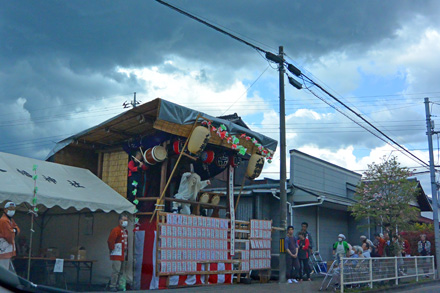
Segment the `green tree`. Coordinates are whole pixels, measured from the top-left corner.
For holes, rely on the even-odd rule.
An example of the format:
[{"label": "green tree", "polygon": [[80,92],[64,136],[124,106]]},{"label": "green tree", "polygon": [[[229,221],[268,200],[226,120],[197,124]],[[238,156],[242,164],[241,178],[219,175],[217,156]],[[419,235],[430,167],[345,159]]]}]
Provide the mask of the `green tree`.
[{"label": "green tree", "polygon": [[358,184],[355,196],[357,203],[349,208],[356,220],[366,219],[369,218],[371,226],[376,225],[389,228],[391,232],[398,230],[402,230],[411,225],[411,222],[416,220],[420,212],[417,208],[409,204],[416,201],[417,189],[417,182],[408,180],[408,177],[412,177],[412,173],[407,167],[402,167],[393,155],[390,159],[383,158],[381,164],[372,163],[363,175],[362,181]]}]

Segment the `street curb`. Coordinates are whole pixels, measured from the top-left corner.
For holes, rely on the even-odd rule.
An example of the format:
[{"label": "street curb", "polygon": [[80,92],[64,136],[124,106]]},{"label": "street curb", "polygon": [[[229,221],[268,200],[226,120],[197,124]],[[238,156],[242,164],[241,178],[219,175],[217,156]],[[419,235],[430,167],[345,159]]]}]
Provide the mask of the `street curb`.
[{"label": "street curb", "polygon": [[366,291],[363,292],[387,292],[399,290],[404,289],[409,289],[414,287],[420,288],[427,287],[431,285],[436,283],[440,283],[440,280],[432,280],[428,281],[425,281],[417,283],[405,284],[400,285],[391,287],[386,289],[374,289]]}]

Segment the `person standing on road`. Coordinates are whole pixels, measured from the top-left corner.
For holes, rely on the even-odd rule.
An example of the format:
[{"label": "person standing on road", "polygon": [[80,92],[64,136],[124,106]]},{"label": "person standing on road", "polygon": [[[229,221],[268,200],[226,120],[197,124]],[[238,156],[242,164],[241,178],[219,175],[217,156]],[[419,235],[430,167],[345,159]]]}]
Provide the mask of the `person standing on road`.
[{"label": "person standing on road", "polygon": [[373,256],[377,257],[382,257],[384,252],[385,244],[386,244],[384,239],[381,237],[379,233],[377,233],[373,236],[375,236],[375,244],[374,244],[376,248],[376,255]]},{"label": "person standing on road", "polygon": [[313,239],[311,235],[308,231],[308,224],[307,222],[303,222],[301,225],[301,231],[297,233],[297,238],[299,238],[299,233],[301,232],[305,233],[305,238],[309,240],[309,253],[312,253],[313,251],[314,244]]},{"label": "person standing on road", "polygon": [[110,291],[116,292],[118,290],[118,286],[125,288],[126,272],[128,256],[128,233],[126,228],[128,225],[128,217],[122,213],[119,217],[119,225],[112,230],[107,241],[110,252],[110,259],[112,262],[112,272],[110,284]]},{"label": "person standing on road", "polygon": [[308,260],[309,256],[309,239],[306,238],[306,236],[305,232],[301,231],[298,235],[299,235],[299,238],[297,242],[298,244],[298,256],[300,263],[300,281],[302,281],[302,278],[305,273],[307,276],[307,280],[311,282],[310,276],[310,272]]},{"label": "person standing on road", "polygon": [[404,238],[399,234],[399,239],[402,244],[402,255],[403,257],[407,257],[411,256],[411,248],[410,244],[408,240]]},{"label": "person standing on road", "polygon": [[[285,239],[286,262],[286,271],[288,283],[298,283],[297,279],[299,278],[298,273],[299,275],[300,266],[298,258],[298,246],[296,237],[294,235],[294,226],[288,226],[287,231],[287,236]],[[292,271],[295,270],[295,273]]]},{"label": "person standing on road", "polygon": [[[430,256],[431,254],[431,245],[430,241],[426,240],[426,236],[427,235],[424,234],[420,235],[421,240],[418,243],[418,252],[420,255],[421,256]],[[422,260],[424,273],[427,274],[429,271],[429,266],[427,265],[428,261],[428,259],[426,258]],[[425,277],[429,278],[428,274],[427,276],[426,274]]]},{"label": "person standing on road", "polygon": [[349,253],[350,248],[349,244],[345,241],[345,237],[343,234],[339,234],[338,237],[338,241],[334,243],[333,248],[333,254],[335,257],[336,263],[339,264],[340,264],[340,262],[341,258],[347,256],[348,251]]},{"label": "person standing on road", "polygon": [[16,256],[16,252],[15,237],[20,233],[20,229],[13,219],[14,213],[15,215],[16,206],[14,202],[7,202],[4,207],[4,213],[0,219],[0,265],[10,271],[12,267],[11,258]]}]

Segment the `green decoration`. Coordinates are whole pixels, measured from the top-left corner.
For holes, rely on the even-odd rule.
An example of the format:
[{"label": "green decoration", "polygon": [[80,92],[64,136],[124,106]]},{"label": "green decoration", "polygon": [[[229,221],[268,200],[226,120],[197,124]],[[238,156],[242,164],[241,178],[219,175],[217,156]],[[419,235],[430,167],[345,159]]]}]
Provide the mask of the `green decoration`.
[{"label": "green decoration", "polygon": [[138,209],[134,209],[134,213],[137,213],[138,211]]},{"label": "green decoration", "polygon": [[135,223],[136,225],[139,221],[139,218],[135,217]]},{"label": "green decoration", "polygon": [[38,212],[38,208],[36,207],[34,207],[34,211],[37,212]]},{"label": "green decoration", "polygon": [[33,197],[32,201],[33,205],[36,205],[37,202],[37,198],[35,197]]},{"label": "green decoration", "polygon": [[139,202],[136,198],[133,202],[136,206]]},{"label": "green decoration", "polygon": [[225,125],[223,124],[222,125],[221,123],[220,128],[224,131],[227,129]]},{"label": "green decoration", "polygon": [[38,177],[38,175],[34,175],[33,177],[33,181],[34,179],[36,181]]},{"label": "green decoration", "polygon": [[138,184],[138,182],[134,180],[133,179],[132,185],[136,187]]},{"label": "green decoration", "polygon": [[36,171],[38,167],[35,163],[33,166],[33,171]]},{"label": "green decoration", "polygon": [[238,138],[237,137],[233,137],[233,144],[238,144],[240,142]]},{"label": "green decoration", "polygon": [[35,195],[38,191],[38,187],[35,187],[34,190]]},{"label": "green decoration", "polygon": [[137,189],[134,189],[132,192],[133,195],[136,195],[137,193]]},{"label": "green decoration", "polygon": [[247,149],[243,147],[243,149],[242,147],[239,151],[239,155],[240,154],[244,156],[246,153]]}]

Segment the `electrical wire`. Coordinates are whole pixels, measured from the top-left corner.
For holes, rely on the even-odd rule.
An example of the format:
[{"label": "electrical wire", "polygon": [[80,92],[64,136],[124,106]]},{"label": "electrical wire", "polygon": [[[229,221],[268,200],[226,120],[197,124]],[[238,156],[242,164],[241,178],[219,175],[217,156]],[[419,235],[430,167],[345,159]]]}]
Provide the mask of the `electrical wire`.
[{"label": "electrical wire", "polygon": [[302,76],[312,83],[322,91],[325,93],[344,107],[366,123],[371,127],[396,145],[403,150],[403,151],[411,156],[429,168],[429,164],[428,164],[409,151],[404,147],[398,143],[393,139],[386,134],[371,123],[363,117],[358,113],[352,109],[336,97],[325,89],[320,85],[314,82],[313,80],[302,74],[301,76]]},{"label": "electrical wire", "polygon": [[239,98],[232,103],[221,115],[222,116],[237,102],[246,94],[249,90],[262,76],[268,69],[270,66],[268,65],[265,69],[257,78],[245,91],[241,94]]},{"label": "electrical wire", "polygon": [[157,0],[155,1],[174,10],[178,12],[207,26],[215,30],[232,38],[253,48],[258,51],[265,53],[267,52],[267,51],[255,45],[224,30],[218,27],[211,24],[206,21],[187,12],[179,8],[161,0]]}]

